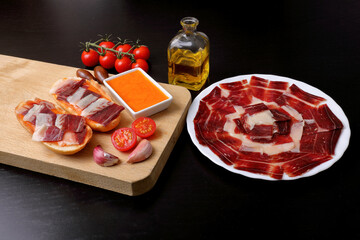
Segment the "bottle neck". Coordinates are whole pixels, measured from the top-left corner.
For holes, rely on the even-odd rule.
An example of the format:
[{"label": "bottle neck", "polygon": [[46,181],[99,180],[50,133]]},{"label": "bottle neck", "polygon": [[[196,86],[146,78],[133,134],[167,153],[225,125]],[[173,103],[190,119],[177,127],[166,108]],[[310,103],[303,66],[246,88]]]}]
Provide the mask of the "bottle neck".
[{"label": "bottle neck", "polygon": [[197,26],[199,23],[199,22],[196,18],[192,17],[186,17],[182,19],[181,20],[180,22],[182,26],[184,31],[186,34],[190,34],[196,31]]}]

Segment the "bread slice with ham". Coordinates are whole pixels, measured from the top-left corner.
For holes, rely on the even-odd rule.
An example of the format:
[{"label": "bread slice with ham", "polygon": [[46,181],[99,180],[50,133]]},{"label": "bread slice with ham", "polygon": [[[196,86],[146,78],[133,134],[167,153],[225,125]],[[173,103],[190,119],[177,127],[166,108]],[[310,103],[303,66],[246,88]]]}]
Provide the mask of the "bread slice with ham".
[{"label": "bread slice with ham", "polygon": [[15,113],[18,120],[23,127],[32,134],[32,140],[35,141],[41,142],[50,149],[55,152],[66,155],[74,154],[84,148],[90,140],[92,136],[92,129],[87,125],[85,120],[83,117],[66,113],[65,111],[54,104],[48,101],[37,98],[35,100],[31,100],[20,102],[15,109]]},{"label": "bread slice with ham", "polygon": [[111,100],[111,98],[97,82],[93,80],[89,80],[76,77],[67,77],[59,80],[55,82],[50,90],[50,93],[53,97],[58,105],[68,112],[85,118],[88,125],[94,130],[104,132],[114,129],[119,123],[121,119],[121,113],[124,109],[124,107],[117,104]]}]

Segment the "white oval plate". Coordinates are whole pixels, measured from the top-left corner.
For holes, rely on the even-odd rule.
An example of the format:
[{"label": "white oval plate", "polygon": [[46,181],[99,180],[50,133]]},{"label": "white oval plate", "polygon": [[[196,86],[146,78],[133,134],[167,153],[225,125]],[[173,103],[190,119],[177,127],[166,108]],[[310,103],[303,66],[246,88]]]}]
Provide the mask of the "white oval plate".
[{"label": "white oval plate", "polygon": [[193,120],[195,117],[198,110],[200,100],[208,94],[217,86],[222,83],[226,83],[243,80],[244,79],[250,80],[251,76],[255,76],[274,81],[284,81],[289,83],[290,85],[294,83],[303,90],[312,94],[323,97],[327,100],[326,103],[336,116],[341,120],[343,127],[335,149],[335,153],[332,159],[319,165],[300,176],[290,177],[284,173],[282,180],[291,180],[311,176],[316,174],[332,166],[335,162],[339,160],[349,145],[350,135],[351,131],[350,130],[349,122],[344,112],[338,104],[329,96],[320,90],[310,85],[300,81],[289,78],[274,75],[256,74],[249,75],[241,75],[225,79],[217,82],[204,89],[194,100],[189,109],[186,121],[187,121],[187,130],[193,142],[202,154],[204,155],[216,164],[232,172],[253,178],[268,180],[277,180],[266,175],[258,174],[236,169],[232,166],[227,165],[215,154],[207,147],[200,144],[197,139],[195,133]]}]

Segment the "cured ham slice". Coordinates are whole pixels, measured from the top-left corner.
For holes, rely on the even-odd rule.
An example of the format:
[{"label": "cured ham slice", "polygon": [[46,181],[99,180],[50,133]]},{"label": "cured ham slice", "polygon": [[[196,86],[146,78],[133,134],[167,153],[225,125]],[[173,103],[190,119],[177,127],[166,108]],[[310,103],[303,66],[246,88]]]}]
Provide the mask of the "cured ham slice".
[{"label": "cured ham slice", "polygon": [[[328,131],[336,129],[341,129],[343,126],[341,122],[334,114],[327,105],[328,104],[324,104],[316,108],[308,109],[304,114],[304,119],[306,123],[306,128],[310,128],[304,133],[307,134]],[[308,126],[308,125],[312,125],[313,126]]]},{"label": "cured ham slice", "polygon": [[56,120],[54,125],[60,129],[69,131],[74,132],[82,132],[85,127],[85,123],[86,125],[84,118],[80,116],[68,114],[57,114]]},{"label": "cured ham slice", "polygon": [[76,103],[76,106],[80,107],[79,108],[83,110],[84,109],[94,102],[99,99],[99,96],[98,96],[94,94],[88,94],[88,95],[84,97]]},{"label": "cured ham slice", "polygon": [[64,133],[62,130],[53,125],[52,126],[42,125],[40,126],[36,126],[35,131],[33,134],[32,139],[34,141],[44,141],[55,142],[60,141],[63,139]]},{"label": "cured ham slice", "polygon": [[26,113],[24,116],[24,121],[27,121],[33,123],[31,124],[35,124],[37,119],[37,117],[40,113],[49,114],[55,114],[50,110],[56,107],[50,106],[46,104],[40,103],[42,104],[36,104],[25,112],[22,113]]},{"label": "cured ham slice", "polygon": [[55,123],[56,118],[56,114],[44,113],[38,113],[36,116],[36,120],[35,125],[36,127],[45,125],[46,126],[53,126]]},{"label": "cured ham slice", "polygon": [[242,80],[244,81],[239,81],[231,83],[224,83],[220,85],[221,89],[221,93],[219,94],[223,93],[223,97],[225,97],[234,105],[238,106],[242,106],[247,105],[251,103],[251,92],[249,92],[249,88],[248,85],[247,80]]},{"label": "cured ham slice", "polygon": [[276,103],[281,106],[289,106],[293,108],[302,114],[306,111],[313,108],[319,106],[323,101],[324,103],[325,99],[321,97],[308,93],[302,90],[294,84],[292,84],[284,93],[277,98],[275,100]]},{"label": "cured ham slice", "polygon": [[83,79],[79,81],[72,81],[69,79],[57,88],[56,91],[54,91],[58,98],[62,100],[67,100],[67,96],[68,97],[75,93],[79,87],[80,87],[85,83],[85,79]]},{"label": "cured ham slice", "polygon": [[265,102],[271,102],[275,100],[280,96],[287,90],[288,86],[287,82],[276,81],[272,81],[254,76],[252,76],[250,82],[250,87],[252,95],[253,96]]},{"label": "cured ham slice", "polygon": [[82,111],[81,115],[86,117],[89,116],[90,116],[100,111],[113,104],[115,104],[104,98],[100,98],[93,102],[87,107]]},{"label": "cured ham slice", "polygon": [[294,84],[290,85],[286,82],[280,81],[272,81],[254,76],[249,81],[245,80],[219,84],[207,95],[201,99],[198,110],[193,121],[196,137],[201,145],[207,146],[214,153],[226,164],[232,166],[236,169],[253,173],[265,175],[275,179],[282,179],[285,174],[290,177],[300,176],[317,166],[331,159],[334,154],[336,145],[343,126],[341,122],[326,104],[326,99],[306,92]]},{"label": "cured ham slice", "polygon": [[83,87],[79,87],[73,94],[67,97],[66,101],[70,103],[70,104],[74,104],[75,105],[80,101],[84,94],[86,90],[87,89]]},{"label": "cured ham slice", "polygon": [[120,114],[123,109],[122,107],[116,104],[112,104],[96,112],[91,115],[87,116],[87,118],[96,122],[102,122],[103,125],[107,125]]}]

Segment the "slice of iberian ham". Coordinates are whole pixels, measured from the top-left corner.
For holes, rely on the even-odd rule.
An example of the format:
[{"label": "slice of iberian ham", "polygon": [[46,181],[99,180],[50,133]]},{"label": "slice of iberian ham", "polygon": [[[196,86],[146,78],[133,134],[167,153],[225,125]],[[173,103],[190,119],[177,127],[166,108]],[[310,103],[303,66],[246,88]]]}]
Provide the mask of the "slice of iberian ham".
[{"label": "slice of iberian ham", "polygon": [[245,80],[219,84],[207,95],[201,99],[197,113],[193,121],[196,136],[200,144],[209,147],[226,165],[231,165],[236,169],[269,176],[275,179],[282,179],[285,173],[290,177],[299,176],[332,158],[343,125],[327,105],[325,99],[304,91],[294,84],[290,85],[286,82],[280,81],[272,81],[254,76],[249,81]]}]

